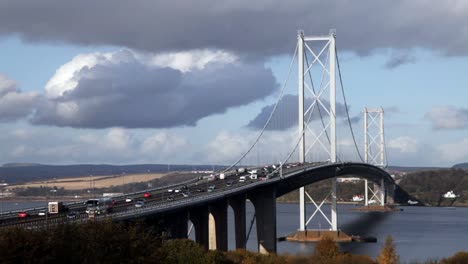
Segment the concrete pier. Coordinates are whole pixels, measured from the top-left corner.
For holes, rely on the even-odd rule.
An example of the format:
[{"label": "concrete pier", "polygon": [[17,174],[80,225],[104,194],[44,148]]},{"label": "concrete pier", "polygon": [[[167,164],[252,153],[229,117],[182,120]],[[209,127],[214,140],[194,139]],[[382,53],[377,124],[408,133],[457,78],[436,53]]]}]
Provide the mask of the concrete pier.
[{"label": "concrete pier", "polygon": [[249,198],[252,202],[255,208],[256,216],[256,224],[258,244],[258,249],[259,253],[263,254],[276,253],[277,249],[276,211],[276,192],[275,188],[271,187],[256,191],[254,194],[250,194]]},{"label": "concrete pier", "polygon": [[245,249],[247,240],[246,233],[246,195],[240,195],[242,196],[235,197],[229,200],[229,204],[233,210],[234,214],[235,237],[236,245],[236,249]]},{"label": "concrete pier", "polygon": [[209,215],[208,216],[208,249],[213,250],[218,250],[227,251],[228,247],[228,237],[227,214],[227,201],[223,200],[208,206]]}]

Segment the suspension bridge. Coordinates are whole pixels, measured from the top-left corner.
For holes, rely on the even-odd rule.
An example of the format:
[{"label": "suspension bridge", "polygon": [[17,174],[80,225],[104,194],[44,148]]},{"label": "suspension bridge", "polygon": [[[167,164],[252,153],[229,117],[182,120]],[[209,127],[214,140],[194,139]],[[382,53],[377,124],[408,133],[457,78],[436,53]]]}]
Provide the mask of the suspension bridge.
[{"label": "suspension bridge", "polygon": [[[383,109],[363,109],[364,141],[361,145],[353,124],[345,94],[336,44],[336,36],[333,30],[327,36],[307,37],[301,30],[297,36],[297,41],[287,75],[275,102],[263,110],[270,110],[262,121],[264,125],[255,130],[256,135],[252,137],[250,145],[232,165],[210,177],[199,178],[172,186],[166,186],[116,197],[112,212],[94,216],[93,221],[131,221],[143,219],[156,224],[174,238],[187,238],[193,228],[196,241],[209,249],[227,250],[227,234],[228,226],[227,211],[229,206],[233,208],[236,248],[245,248],[254,221],[256,225],[259,252],[264,253],[276,252],[277,239],[276,228],[276,198],[299,189],[299,211],[297,232],[290,236],[290,240],[320,239],[322,233],[329,233],[337,239],[350,239],[339,230],[339,215],[337,211],[337,178],[346,177],[364,178],[365,206],[369,206],[369,201],[376,199],[382,208],[390,202],[406,203],[409,197],[395,182],[389,173],[385,171],[386,161]],[[59,214],[44,218],[19,219],[13,214],[0,215],[0,227],[17,226],[31,228],[38,228],[70,222],[81,223],[90,221],[84,203],[68,204],[70,210],[77,212],[74,218],[67,218],[66,214]],[[332,181],[329,195],[321,201],[317,201],[305,191],[304,186],[323,180]],[[318,216],[325,218],[330,227],[317,232],[308,228]],[[246,222],[246,200],[250,200],[255,208],[254,219]],[[133,200],[145,197],[145,204],[138,208],[126,201],[130,196]],[[315,210],[308,216],[306,210],[306,198],[315,206]],[[325,212],[321,206],[326,202],[330,203],[330,212]],[[297,81],[290,80],[294,68],[297,68]],[[292,81],[294,92],[287,89]],[[341,88],[341,94],[337,94],[337,85]],[[371,189],[369,182],[375,183]]]}]

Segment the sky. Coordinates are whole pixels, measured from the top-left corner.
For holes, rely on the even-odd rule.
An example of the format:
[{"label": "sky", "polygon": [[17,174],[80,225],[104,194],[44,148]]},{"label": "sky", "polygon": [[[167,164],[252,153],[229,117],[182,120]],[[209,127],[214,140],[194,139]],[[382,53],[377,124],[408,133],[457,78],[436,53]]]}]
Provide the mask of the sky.
[{"label": "sky", "polygon": [[[468,82],[468,2],[461,0],[434,1],[416,0],[378,1],[373,0],[355,1],[342,0],[320,1],[243,1],[163,1],[87,0],[72,2],[56,0],[0,0],[0,163],[25,162],[52,164],[102,163],[113,164],[156,163],[189,164],[231,164],[247,151],[261,130],[286,80],[290,80],[278,107],[283,112],[273,118],[262,140],[245,163],[281,160],[296,143],[297,129],[297,67],[288,73],[299,29],[309,36],[328,35],[330,29],[336,29],[336,40],[344,89],[357,142],[362,152],[363,131],[362,114],[364,107],[382,107],[385,112],[385,138],[388,165],[411,166],[437,166],[448,167],[461,162],[468,162],[468,91],[465,87]],[[344,101],[338,97],[337,114],[341,121],[345,116]],[[343,153],[353,151],[348,139],[339,138]],[[319,117],[315,111],[312,119],[317,125]],[[340,121],[341,131],[347,127]]]}]

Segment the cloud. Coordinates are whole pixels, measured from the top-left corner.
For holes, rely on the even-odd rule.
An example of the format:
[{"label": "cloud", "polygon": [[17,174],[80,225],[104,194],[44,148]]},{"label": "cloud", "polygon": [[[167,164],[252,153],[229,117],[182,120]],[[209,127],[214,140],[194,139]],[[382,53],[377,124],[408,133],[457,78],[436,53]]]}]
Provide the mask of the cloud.
[{"label": "cloud", "polygon": [[414,153],[418,152],[419,148],[419,142],[415,139],[411,137],[407,136],[402,136],[392,139],[388,140],[387,146],[390,148],[397,150],[401,153]]},{"label": "cloud", "polygon": [[265,0],[254,3],[248,0],[230,1],[141,1],[111,0],[96,1],[86,0],[71,2],[57,0],[8,0],[0,2],[0,35],[18,35],[28,42],[63,42],[81,45],[114,45],[155,52],[177,51],[204,48],[214,48],[258,56],[265,56],[289,53],[294,46],[296,30],[303,29],[309,34],[327,34],[329,28],[336,28],[338,33],[338,46],[342,49],[366,55],[373,50],[384,48],[408,49],[414,47],[421,47],[437,50],[450,55],[467,55],[468,29],[468,4],[465,0],[443,1],[435,1],[428,6],[427,1],[419,0],[376,1],[370,0],[358,1],[321,1],[299,0],[291,2],[281,2]]},{"label": "cloud", "polygon": [[443,144],[436,146],[437,154],[437,159],[439,159],[446,162],[450,162],[452,164],[463,162],[466,162],[468,159],[468,138],[463,139],[457,142]]},{"label": "cloud", "polygon": [[8,126],[2,126],[0,130],[0,143],[2,147],[0,151],[0,159],[4,162],[29,162],[61,164],[86,163],[105,163],[118,164],[141,163],[188,163],[189,141],[185,138],[174,133],[160,131],[147,135],[139,135],[132,130],[117,128],[102,130],[82,130],[71,132],[62,130],[62,133],[52,133],[54,128],[31,126],[10,131]]},{"label": "cloud", "polygon": [[[282,97],[275,112],[269,124],[266,129],[269,130],[285,130],[298,125],[298,95],[291,95],[287,94]],[[274,107],[274,104],[263,107],[259,114],[250,121],[247,125],[248,128],[257,129],[262,129]],[[316,107],[318,106],[316,105],[313,112],[308,114],[305,121],[309,120],[309,114],[310,116],[310,121],[319,120],[321,115],[325,120],[329,117],[323,106]],[[336,113],[338,117],[342,117],[346,116],[345,106],[337,102],[336,107]],[[312,98],[305,98],[305,112],[312,103]],[[351,118],[351,122],[357,122],[360,118],[358,116]],[[328,101],[322,100],[325,106],[329,105]]]},{"label": "cloud", "polygon": [[26,117],[30,114],[32,109],[37,102],[39,98],[39,94],[34,92],[23,93],[18,89],[15,81],[10,79],[6,76],[0,73],[0,121],[12,121],[20,119]]},{"label": "cloud", "polygon": [[177,155],[180,155],[181,151],[186,152],[190,151],[190,145],[187,139],[167,132],[158,132],[145,139],[142,144],[140,149],[143,154],[152,157],[157,157],[161,155],[165,157],[173,157]]},{"label": "cloud", "polygon": [[444,129],[448,130],[455,129],[464,129],[468,127],[468,109],[463,108],[459,108],[452,106],[434,106],[430,111],[425,114],[425,118],[431,122],[434,129],[439,129],[443,130]]},{"label": "cloud", "polygon": [[416,58],[414,55],[407,53],[409,52],[404,52],[406,53],[392,54],[391,56],[385,64],[385,68],[389,69],[393,69],[401,65],[406,64],[414,63],[416,62]]},{"label": "cloud", "polygon": [[125,49],[109,53],[95,53],[78,55],[71,61],[60,67],[46,85],[45,94],[31,119],[33,124],[87,128],[125,127],[130,128],[166,128],[180,126],[195,126],[198,120],[211,115],[223,113],[228,109],[244,105],[269,95],[278,87],[272,72],[259,62],[244,62],[230,53],[206,50],[169,54],[154,55]]}]

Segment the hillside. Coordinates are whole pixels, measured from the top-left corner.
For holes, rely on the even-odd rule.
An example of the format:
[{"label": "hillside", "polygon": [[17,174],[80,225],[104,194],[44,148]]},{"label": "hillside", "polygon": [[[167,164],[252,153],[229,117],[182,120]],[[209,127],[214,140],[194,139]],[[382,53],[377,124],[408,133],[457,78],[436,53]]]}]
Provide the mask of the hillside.
[{"label": "hillside", "polygon": [[[437,170],[421,171],[410,173],[403,177],[399,184],[406,191],[428,205],[439,206],[468,205],[468,172],[461,169],[439,169]],[[449,191],[453,191],[455,194],[460,195],[457,199],[449,199],[443,198],[443,194]]]},{"label": "hillside", "polygon": [[468,162],[466,163],[461,163],[453,165],[452,168],[459,169],[468,169]]}]

